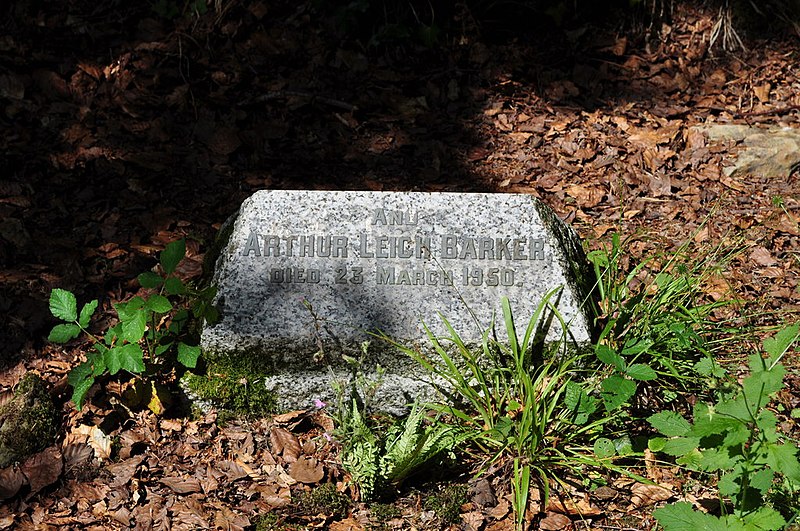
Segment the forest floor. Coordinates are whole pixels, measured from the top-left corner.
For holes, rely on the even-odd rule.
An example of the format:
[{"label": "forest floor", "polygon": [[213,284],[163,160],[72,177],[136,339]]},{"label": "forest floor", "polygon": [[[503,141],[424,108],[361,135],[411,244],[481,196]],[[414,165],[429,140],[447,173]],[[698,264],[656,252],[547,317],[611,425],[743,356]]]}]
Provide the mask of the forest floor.
[{"label": "forest floor", "polygon": [[[50,383],[63,415],[58,442],[31,462],[3,471],[0,529],[113,528],[159,529],[249,528],[270,512],[305,529],[512,529],[508,480],[472,481],[451,525],[434,508],[445,481],[412,484],[385,505],[355,503],[342,511],[316,505],[305,495],[327,482],[347,491],[344,473],[336,463],[336,444],[321,437],[319,427],[302,414],[218,423],[214,412],[199,418],[172,418],[126,407],[112,381],[94,393],[80,413],[70,404],[65,375],[86,354],[83,342],[58,347],[45,341],[52,324],[47,302],[52,288],[71,289],[81,302],[99,297],[105,322],[113,315],[111,304],[137,293],[136,275],[153,267],[166,243],[186,237],[188,258],[179,271],[186,281],[201,277],[203,256],[222,223],[250,193],[262,189],[473,191],[526,193],[544,200],[595,249],[614,232],[629,238],[626,268],[687,242],[698,260],[709,248],[735,241],[739,251],[706,295],[712,299],[734,295],[761,326],[796,320],[800,305],[800,172],[789,169],[782,175],[728,174],[742,146],[734,141],[710,141],[697,126],[714,123],[800,128],[800,53],[796,34],[753,38],[731,53],[709,45],[717,10],[683,6],[648,30],[609,18],[564,29],[528,20],[525,31],[492,27],[464,8],[447,13],[450,31],[431,47],[409,38],[368,48],[373,32],[342,34],[342,20],[308,2],[219,2],[217,8],[166,16],[171,3],[74,1],[53,3],[15,2],[0,9],[0,308],[0,396],[6,396],[26,372],[35,371]],[[530,516],[541,529],[652,529],[652,508],[682,493],[681,481],[664,477],[659,491],[619,478],[601,492],[581,493],[581,507],[553,504]],[[788,412],[800,404],[800,367],[792,356],[787,389],[779,398]],[[301,457],[321,468],[322,476],[289,465]],[[783,428],[797,437],[799,429],[783,416]]]}]

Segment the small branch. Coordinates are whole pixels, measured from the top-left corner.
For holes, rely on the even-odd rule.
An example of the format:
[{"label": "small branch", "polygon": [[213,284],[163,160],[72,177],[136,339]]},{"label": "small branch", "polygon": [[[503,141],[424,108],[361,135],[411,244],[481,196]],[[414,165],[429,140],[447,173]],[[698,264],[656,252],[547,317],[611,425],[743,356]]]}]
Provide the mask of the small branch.
[{"label": "small branch", "polygon": [[358,110],[358,107],[343,101],[302,91],[283,90],[266,93],[240,105],[250,105],[256,103],[260,103],[277,99],[285,99],[294,97],[308,99],[312,103],[318,102],[330,106],[344,110],[348,112],[354,112]]}]

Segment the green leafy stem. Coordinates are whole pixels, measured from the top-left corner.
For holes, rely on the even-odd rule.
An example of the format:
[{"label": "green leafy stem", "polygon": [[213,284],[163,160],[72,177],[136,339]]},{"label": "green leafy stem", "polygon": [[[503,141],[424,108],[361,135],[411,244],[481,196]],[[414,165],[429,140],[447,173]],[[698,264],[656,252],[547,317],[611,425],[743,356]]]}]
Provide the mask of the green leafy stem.
[{"label": "green leafy stem", "polygon": [[145,373],[147,365],[175,366],[168,354],[173,353],[175,361],[186,368],[195,368],[201,351],[195,340],[188,342],[188,325],[190,317],[212,321],[216,320],[217,313],[211,302],[215,294],[215,288],[211,287],[195,292],[174,274],[186,251],[185,240],[181,239],[167,245],[159,257],[163,276],[151,271],[140,274],[137,279],[143,288],[158,290],[147,297],[135,296],[130,301],[114,304],[120,322],[108,329],[103,338],[98,338],[88,330],[91,319],[99,305],[97,300],[86,303],[78,314],[76,296],[69,291],[58,288],[52,290],[49,303],[51,314],[65,322],[54,326],[47,339],[56,343],[65,343],[85,333],[92,342],[94,350],[87,354],[86,361],[73,368],[67,378],[73,389],[72,399],[78,409],[82,407],[87,394],[97,378],[105,374],[115,375],[122,370],[135,374]]}]

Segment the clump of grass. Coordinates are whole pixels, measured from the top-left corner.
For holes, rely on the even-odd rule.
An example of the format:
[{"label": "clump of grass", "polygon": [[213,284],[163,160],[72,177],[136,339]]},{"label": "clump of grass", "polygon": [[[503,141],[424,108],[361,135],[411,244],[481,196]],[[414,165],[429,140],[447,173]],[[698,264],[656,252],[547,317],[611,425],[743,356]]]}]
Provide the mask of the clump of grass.
[{"label": "clump of grass", "polygon": [[601,299],[596,322],[601,329],[595,353],[608,370],[624,378],[646,383],[643,388],[656,388],[660,403],[668,402],[676,397],[678,392],[698,389],[703,378],[716,374],[714,351],[722,344],[717,338],[728,337],[733,333],[740,336],[744,331],[711,319],[717,310],[734,302],[729,300],[707,302],[703,291],[709,281],[720,276],[724,266],[740,251],[735,247],[727,248],[720,246],[702,255],[701,260],[690,258],[686,243],[669,257],[665,257],[660,267],[655,263],[658,257],[640,262],[630,270],[626,269],[626,244],[614,233],[610,246],[590,252],[587,257],[593,265],[597,278],[597,288]]},{"label": "clump of grass", "polygon": [[431,381],[447,399],[447,404],[428,404],[443,415],[441,421],[465,434],[464,440],[477,447],[478,452],[488,454],[485,467],[498,462],[511,473],[517,529],[523,529],[531,482],[538,482],[547,499],[551,481],[561,482],[565,469],[579,475],[584,466],[613,467],[608,455],[598,456],[584,443],[614,416],[611,412],[604,416],[593,415],[597,410],[597,400],[577,381],[579,362],[585,354],[568,344],[565,337],[557,344],[548,347],[534,339],[545,336],[539,328],[545,323],[558,320],[562,331],[570,329],[550,301],[561,288],[556,288],[545,296],[530,319],[522,337],[518,336],[508,299],[502,298],[502,316],[509,344],[496,340],[493,327],[484,332],[480,349],[475,351],[467,345],[447,321],[443,319],[449,335],[441,338],[427,332],[439,359],[431,359],[421,352],[398,345],[432,375]]}]

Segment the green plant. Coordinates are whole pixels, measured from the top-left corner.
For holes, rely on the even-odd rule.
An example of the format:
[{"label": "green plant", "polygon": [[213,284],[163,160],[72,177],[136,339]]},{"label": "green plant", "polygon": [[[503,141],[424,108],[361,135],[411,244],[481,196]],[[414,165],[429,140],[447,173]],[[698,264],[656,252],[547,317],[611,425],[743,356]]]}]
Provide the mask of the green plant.
[{"label": "green plant", "polygon": [[689,503],[681,502],[656,510],[653,515],[667,531],[689,529],[729,530],[760,529],[769,530],[782,528],[787,523],[778,511],[764,504],[766,496],[780,477],[783,481],[782,491],[797,492],[800,488],[800,466],[797,444],[786,439],[777,429],[777,417],[768,407],[772,396],[782,389],[785,370],[781,360],[800,333],[800,325],[796,324],[785,328],[762,343],[768,357],[755,354],[749,357],[750,374],[742,381],[738,394],[711,405],[701,402],[695,404],[692,424],[675,412],[664,411],[648,417],[648,422],[665,437],[650,439],[650,448],[678,458],[677,463],[691,469],[717,475],[720,496],[731,504],[721,503],[722,513],[719,517],[695,511]]},{"label": "green plant", "polygon": [[183,283],[175,274],[176,268],[185,255],[185,239],[170,243],[159,255],[163,275],[152,272],[139,274],[138,279],[141,287],[157,291],[146,297],[136,296],[127,301],[113,305],[120,321],[108,330],[101,340],[88,330],[91,318],[98,306],[97,300],[86,303],[78,314],[76,297],[69,291],[57,288],[52,290],[49,303],[51,314],[65,322],[54,326],[47,339],[56,343],[64,343],[85,333],[93,344],[94,350],[87,354],[87,360],[69,371],[68,381],[73,388],[72,400],[80,410],[87,393],[97,378],[105,374],[115,375],[123,370],[133,374],[153,373],[179,365],[195,369],[201,350],[197,343],[197,331],[190,328],[190,318],[214,322],[218,313],[211,304],[216,288],[210,287],[197,291]]},{"label": "green plant", "polygon": [[686,245],[682,246],[656,271],[649,271],[649,260],[641,261],[629,271],[625,268],[626,244],[614,233],[610,247],[590,252],[587,257],[594,267],[601,304],[597,321],[602,328],[595,350],[596,356],[611,372],[603,384],[605,408],[613,409],[635,397],[640,382],[648,382],[659,389],[662,401],[666,402],[676,397],[676,391],[696,387],[700,378],[714,376],[713,346],[709,338],[725,332],[724,326],[711,320],[711,313],[730,302],[724,301],[701,303],[703,285],[734,253],[718,249],[706,254],[705,258],[690,265],[685,257]]},{"label": "green plant", "polygon": [[429,372],[433,384],[447,399],[448,404],[432,404],[428,406],[447,416],[442,419],[468,435],[465,439],[491,455],[490,464],[506,456],[512,460],[513,504],[519,530],[523,527],[532,473],[538,477],[546,499],[549,495],[549,480],[562,481],[555,469],[568,469],[579,475],[583,467],[590,466],[617,468],[611,462],[614,451],[601,455],[583,444],[600,433],[603,425],[615,418],[610,414],[603,417],[597,415],[598,401],[592,394],[591,386],[575,380],[582,355],[577,349],[568,347],[565,338],[545,352],[545,345],[534,341],[535,337],[545,337],[538,328],[550,319],[546,312],[552,312],[565,331],[569,328],[549,301],[561,288],[557,288],[546,294],[529,321],[522,339],[518,337],[508,299],[502,298],[502,309],[508,344],[494,339],[494,325],[484,332],[480,349],[475,350],[466,344],[448,322],[442,318],[450,336],[438,339],[428,329],[428,336],[439,359],[433,360],[421,352],[397,345]]},{"label": "green plant", "polygon": [[408,477],[445,451],[450,451],[460,440],[460,434],[455,428],[435,423],[426,422],[426,411],[415,403],[406,419],[397,419],[385,433],[379,432],[364,414],[357,400],[353,397],[348,409],[341,409],[335,417],[337,424],[336,436],[342,443],[341,460],[343,468],[351,475],[353,483],[358,486],[362,500],[372,499],[377,492],[389,487],[397,487]]}]

